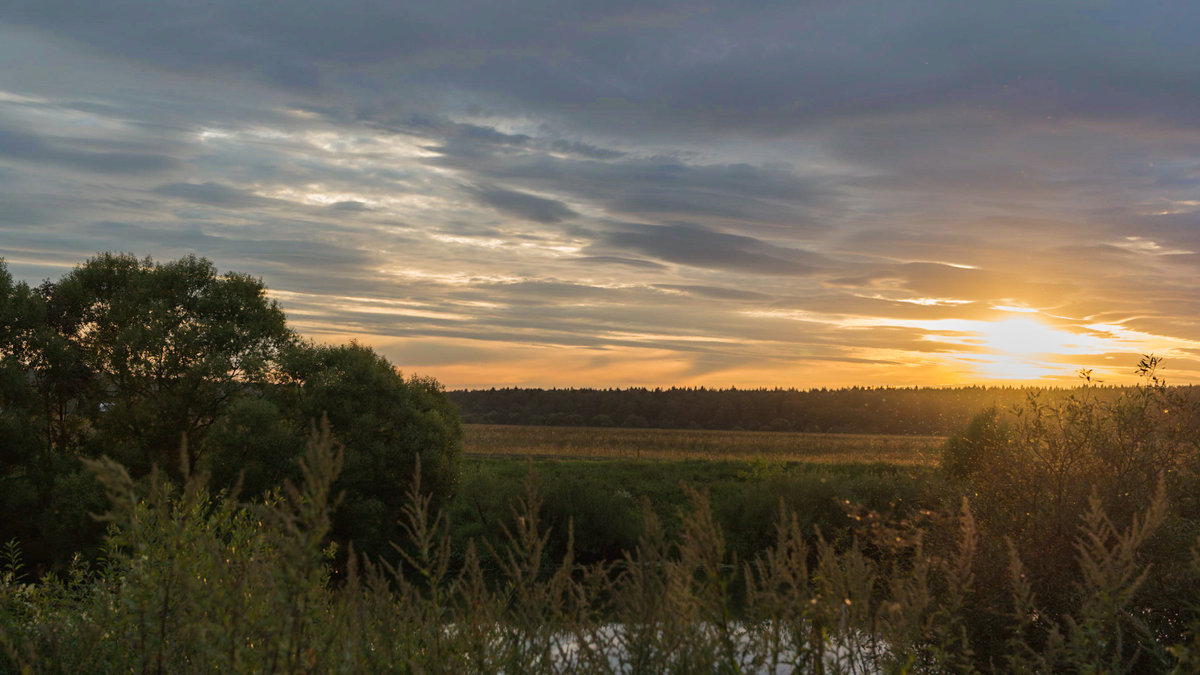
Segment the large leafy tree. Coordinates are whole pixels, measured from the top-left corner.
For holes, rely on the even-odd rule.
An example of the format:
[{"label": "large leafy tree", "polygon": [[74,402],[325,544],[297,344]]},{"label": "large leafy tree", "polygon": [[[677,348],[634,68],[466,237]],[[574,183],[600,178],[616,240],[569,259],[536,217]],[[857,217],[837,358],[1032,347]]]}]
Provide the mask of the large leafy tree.
[{"label": "large leafy tree", "polygon": [[346,452],[346,468],[340,484],[346,495],[336,532],[366,550],[385,552],[399,513],[399,502],[420,456],[426,487],[443,497],[454,484],[461,433],[457,412],[434,379],[404,378],[388,361],[363,345],[316,346],[297,339],[260,280],[238,273],[219,274],[210,261],[192,256],[165,263],[107,252],[85,262],[59,280],[35,288],[13,281],[0,260],[0,514],[0,537],[25,540],[32,559],[60,561],[96,540],[98,529],[87,514],[101,510],[101,490],[78,462],[80,457],[105,455],[119,459],[136,479],[155,468],[177,472],[182,447],[190,464],[211,471],[216,488],[240,484],[246,493],[261,494],[298,475],[297,458],[312,427],[326,417]]},{"label": "large leafy tree", "polygon": [[48,435],[43,403],[34,384],[39,362],[40,348],[46,337],[44,304],[39,296],[24,283],[15,283],[0,260],[0,515],[0,537],[30,540],[37,534],[39,517],[44,500],[43,489],[51,472],[47,465],[48,455],[44,451]]},{"label": "large leafy tree", "polygon": [[80,365],[84,376],[75,392],[77,409],[92,421],[106,447],[91,452],[114,454],[137,473],[146,472],[151,464],[174,468],[181,443],[186,445],[193,462],[204,452],[206,432],[234,401],[257,391],[270,375],[278,355],[294,338],[278,305],[266,298],[264,285],[252,276],[230,273],[220,276],[210,261],[192,256],[161,264],[127,255],[101,254],[78,267],[57,283],[44,286],[51,325],[67,344],[61,358]]}]

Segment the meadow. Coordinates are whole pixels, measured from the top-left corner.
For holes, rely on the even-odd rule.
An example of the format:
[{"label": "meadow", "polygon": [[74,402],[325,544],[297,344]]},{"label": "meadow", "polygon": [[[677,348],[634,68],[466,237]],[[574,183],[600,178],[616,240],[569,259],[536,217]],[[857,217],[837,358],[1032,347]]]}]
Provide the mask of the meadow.
[{"label": "meadow", "polygon": [[922,509],[936,508],[944,498],[945,485],[936,469],[945,437],[889,435],[465,424],[461,486],[448,506],[456,548],[475,537],[499,545],[502,534],[494,524],[504,522],[530,476],[539,486],[551,557],[565,555],[569,527],[576,557],[589,562],[620,560],[622,553],[634,549],[644,529],[643,509],[652,512],[670,533],[679,532],[688,506],[688,489],[701,490],[710,504],[714,520],[726,533],[730,550],[747,560],[771,546],[780,507],[796,514],[805,533],[819,529],[836,538],[850,531],[856,510],[901,520]]},{"label": "meadow", "polygon": [[331,538],[346,454],[328,428],[314,435],[300,462],[302,481],[257,500],[208,489],[204,473],[137,481],[108,459],[88,463],[110,496],[104,555],[34,582],[13,543],[0,556],[0,672],[155,672],[918,673],[1200,673],[1200,501],[1193,490],[1200,466],[1196,438],[1200,401],[1194,391],[1153,385],[1111,400],[1084,390],[1051,407],[1033,399],[1021,411],[985,411],[953,437],[467,425],[454,493],[435,501],[418,483],[408,486],[392,556],[365,556]]},{"label": "meadow", "polygon": [[901,466],[882,463],[826,463],[714,459],[602,459],[542,456],[530,457],[469,455],[464,458],[460,489],[446,506],[453,548],[462,551],[472,539],[499,549],[505,534],[499,525],[511,522],[512,506],[520,501],[530,479],[537,484],[541,503],[540,516],[548,529],[548,557],[560,560],[568,551],[568,536],[573,556],[588,563],[620,561],[625,552],[634,550],[645,531],[646,514],[652,514],[670,536],[680,533],[688,507],[692,489],[702,494],[712,511],[713,522],[725,532],[729,551],[749,560],[774,544],[780,508],[794,514],[800,528],[808,534],[819,529],[835,540],[850,536],[863,513],[900,522],[942,503],[946,487],[935,467]]},{"label": "meadow", "polygon": [[497,457],[551,457],[585,459],[708,460],[829,463],[884,463],[902,466],[931,466],[938,461],[946,437],[926,435],[908,435],[653,429],[464,424],[464,454]]},{"label": "meadow", "polygon": [[[302,459],[303,482],[263,502],[249,503],[206,489],[204,474],[185,475],[182,490],[161,479],[137,486],[121,466],[107,460],[89,464],[110,495],[105,558],[32,583],[12,545],[0,557],[0,671],[47,673],[165,672],[632,673],[1143,673],[1193,673],[1200,664],[1195,590],[1200,567],[1181,558],[1175,534],[1195,521],[1168,503],[1163,482],[1129,520],[1106,511],[1096,499],[1071,521],[1068,558],[1002,523],[1006,503],[949,506],[959,489],[942,466],[721,460],[531,458],[467,456],[456,495],[439,512],[417,483],[408,488],[396,560],[350,556],[328,542],[344,455],[328,432],[314,437]],[[945,445],[948,456],[994,431],[981,423]],[[1069,584],[1061,568],[1043,577],[1045,562],[1072,564]],[[998,492],[1000,499],[1029,493]]]}]

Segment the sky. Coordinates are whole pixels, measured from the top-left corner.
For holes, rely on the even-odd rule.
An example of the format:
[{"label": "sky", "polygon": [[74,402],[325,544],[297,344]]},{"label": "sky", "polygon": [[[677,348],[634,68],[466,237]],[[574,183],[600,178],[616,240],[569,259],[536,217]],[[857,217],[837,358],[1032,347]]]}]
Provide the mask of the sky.
[{"label": "sky", "polygon": [[1107,383],[1132,383],[1139,353],[1159,354],[1168,382],[1200,382],[1200,5],[1183,2],[908,1],[662,2],[306,0],[7,0],[0,4],[0,255],[15,277],[34,283],[57,278],[99,251],[120,251],[167,261],[194,252],[226,270],[261,276],[300,333],[322,342],[362,341],[408,372],[433,376],[449,388],[505,386],[623,386],[809,387],[1072,383],[1082,367]]}]

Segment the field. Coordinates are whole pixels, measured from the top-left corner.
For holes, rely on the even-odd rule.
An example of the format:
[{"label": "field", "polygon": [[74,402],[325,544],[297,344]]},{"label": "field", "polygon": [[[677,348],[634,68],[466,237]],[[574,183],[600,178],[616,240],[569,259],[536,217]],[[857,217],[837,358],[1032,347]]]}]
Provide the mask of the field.
[{"label": "field", "polygon": [[882,463],[906,466],[933,466],[946,439],[939,436],[919,436],[653,429],[529,426],[466,424],[464,450],[467,455],[498,457],[553,457],[586,459],[689,460],[720,460],[817,463],[832,464]]},{"label": "field", "polygon": [[565,554],[567,524],[574,528],[576,555],[588,561],[619,559],[623,552],[635,549],[642,530],[642,504],[654,511],[670,533],[682,531],[681,516],[687,509],[686,485],[708,494],[717,523],[727,534],[729,547],[742,559],[750,559],[772,543],[780,504],[797,514],[803,532],[846,533],[852,525],[847,506],[853,504],[903,520],[922,508],[935,508],[942,497],[935,467],[946,439],[935,436],[918,436],[466,424],[460,488],[448,509],[458,547],[473,537],[497,540],[494,523],[503,522],[522,493],[526,475],[533,472],[544,499],[543,514],[554,531],[549,542],[552,559]]},{"label": "field", "polygon": [[[94,465],[114,498],[104,567],[76,566],[39,584],[27,584],[16,542],[0,549],[0,672],[108,672],[205,670],[315,672],[619,672],[1025,672],[1200,673],[1200,563],[1193,467],[1200,465],[1193,452],[1173,475],[1111,478],[1112,445],[1088,445],[1079,439],[1113,438],[1108,423],[1180,408],[1145,396],[1115,405],[1074,398],[1055,415],[1078,426],[1004,427],[987,415],[953,440],[910,436],[468,425],[454,492],[435,504],[413,495],[403,508],[391,559],[350,557],[328,542],[339,511],[327,511],[343,456],[333,435],[315,435],[303,455],[305,481],[288,498],[248,504],[208,493],[204,473],[193,473],[181,491],[167,483],[140,487],[115,463]],[[1129,449],[1198,448],[1192,426],[1152,417],[1136,430],[1155,441]],[[1056,474],[1040,460],[1045,447],[1069,449],[1077,474]],[[1065,506],[1045,497],[1054,477],[1070,492]],[[1184,420],[1200,419],[1198,406]]]}]

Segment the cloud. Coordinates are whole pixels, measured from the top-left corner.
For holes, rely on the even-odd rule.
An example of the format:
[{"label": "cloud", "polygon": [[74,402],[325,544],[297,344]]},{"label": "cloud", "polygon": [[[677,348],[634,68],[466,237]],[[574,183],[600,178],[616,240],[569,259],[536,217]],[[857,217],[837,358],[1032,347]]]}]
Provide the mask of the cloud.
[{"label": "cloud", "polygon": [[816,179],[802,177],[786,168],[754,166],[746,164],[710,164],[691,162],[675,157],[639,157],[624,155],[604,161],[589,158],[567,157],[525,151],[514,152],[506,145],[471,144],[466,151],[451,145],[429,146],[438,155],[428,160],[432,165],[458,170],[491,181],[516,182],[600,206],[613,215],[660,221],[684,219],[707,224],[738,223],[773,228],[785,227],[797,232],[812,232],[817,217],[836,207],[837,190]]},{"label": "cloud", "polygon": [[625,266],[643,269],[656,270],[666,270],[667,266],[648,260],[615,256],[597,255],[599,256],[583,256],[572,258],[571,261],[592,265],[598,265],[609,266],[614,265]]},{"label": "cloud", "polygon": [[[1200,144],[1190,112],[1199,106],[1200,45],[1192,34],[1198,8],[1025,2],[1021,7],[922,0],[865,10],[846,3],[556,3],[528,0],[493,6],[454,2],[400,5],[381,1],[267,3],[116,0],[101,7],[57,0],[0,5],[0,253],[41,275],[101,250],[133,250],[165,259],[196,251],[221,266],[264,276],[307,331],[370,336],[414,364],[474,360],[497,367],[513,353],[527,366],[549,349],[564,373],[599,353],[634,358],[645,372],[804,386],[826,371],[912,384],[915,376],[962,380],[972,369],[925,321],[994,321],[1021,309],[1069,331],[1099,321],[1138,328],[1180,353],[1200,337],[1193,280],[1200,269]],[[436,350],[440,339],[471,348]]]},{"label": "cloud", "polygon": [[656,284],[655,287],[668,291],[690,294],[698,297],[722,300],[745,301],[755,301],[760,302],[769,300],[773,297],[769,294],[730,288],[711,286],[674,284]]},{"label": "cloud", "polygon": [[609,247],[632,250],[669,262],[698,267],[772,275],[803,276],[812,274],[830,262],[823,256],[810,251],[776,246],[747,236],[722,233],[691,225],[643,226],[631,225],[603,236],[602,244]]},{"label": "cloud", "polygon": [[93,151],[71,147],[70,141],[65,139],[50,139],[31,133],[10,129],[0,128],[0,157],[36,163],[51,164],[77,170],[100,173],[135,174],[157,173],[176,168],[179,164],[175,158],[166,155],[146,153]]},{"label": "cloud", "polygon": [[601,147],[577,141],[569,141],[560,139],[551,142],[550,146],[556,153],[568,154],[591,159],[604,160],[617,159],[626,156],[626,152]]},{"label": "cloud", "polygon": [[466,190],[481,202],[502,212],[539,223],[558,223],[579,215],[562,202],[522,192],[500,188],[495,186],[472,186]]},{"label": "cloud", "polygon": [[1031,300],[1044,303],[1051,299],[1059,299],[1076,291],[1076,285],[1062,280],[1053,289],[1031,280],[1019,278],[1012,273],[958,267],[939,263],[913,262],[885,269],[859,277],[848,277],[829,280],[830,285],[856,289],[877,290],[902,289],[920,298],[999,302],[1016,299]]},{"label": "cloud", "polygon": [[908,2],[868,12],[825,4],[667,3],[648,21],[623,2],[588,5],[524,1],[489,8],[453,2],[418,7],[371,0],[339,4],[307,2],[275,6],[227,2],[107,3],[103,10],[57,0],[6,4],[0,18],[14,25],[35,27],[122,58],[186,72],[244,72],[279,86],[303,91],[337,89],[382,110],[386,97],[451,88],[469,99],[493,101],[610,131],[694,133],[735,130],[771,134],[871,111],[875,114],[959,105],[1025,116],[1077,116],[1100,120],[1142,111],[1181,122],[1198,101],[1190,83],[1200,52],[1185,27],[1195,24],[1198,10],[1187,5],[1148,11],[1127,4],[1081,8],[1075,3],[1026,3],[1018,13],[1000,5],[963,8],[949,0]]},{"label": "cloud", "polygon": [[328,208],[332,210],[346,212],[365,212],[371,210],[366,204],[360,201],[352,200],[345,200],[330,204]]},{"label": "cloud", "polygon": [[23,227],[33,225],[42,225],[50,222],[50,216],[43,208],[27,199],[17,195],[0,194],[0,213],[4,214],[3,219],[0,219],[0,228]]},{"label": "cloud", "polygon": [[275,201],[257,196],[250,191],[242,190],[210,181],[202,184],[180,182],[164,184],[153,189],[154,193],[161,195],[175,197],[195,203],[226,208],[245,208],[260,207],[271,204]]},{"label": "cloud", "polygon": [[[94,235],[108,238],[112,241],[137,242],[143,247],[172,250],[200,250],[221,260],[238,261],[244,266],[258,269],[258,273],[266,273],[265,267],[286,270],[289,276],[311,275],[320,280],[343,274],[350,277],[372,259],[367,253],[355,247],[286,236],[286,230],[295,228],[295,224],[281,223],[259,225],[260,237],[228,236],[234,233],[225,228],[209,227],[219,232],[215,234],[198,225],[182,228],[146,223],[103,221],[90,224],[89,231]],[[268,233],[279,236],[262,237]]]}]

